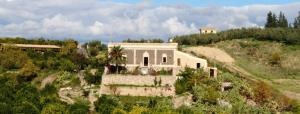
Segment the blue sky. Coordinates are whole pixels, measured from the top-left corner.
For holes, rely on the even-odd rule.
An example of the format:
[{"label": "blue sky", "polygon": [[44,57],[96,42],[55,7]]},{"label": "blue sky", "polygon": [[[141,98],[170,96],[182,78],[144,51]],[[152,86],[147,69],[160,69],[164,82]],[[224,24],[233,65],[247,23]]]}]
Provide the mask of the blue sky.
[{"label": "blue sky", "polygon": [[115,2],[129,3],[134,4],[139,3],[144,1],[148,1],[155,5],[176,5],[180,4],[179,5],[183,4],[193,6],[202,6],[200,7],[207,6],[242,6],[246,5],[263,4],[267,5],[270,4],[283,4],[290,3],[299,2],[299,0],[111,0]]},{"label": "blue sky", "polygon": [[73,38],[81,42],[85,42],[91,40],[101,40],[105,42],[112,41],[121,41],[128,38],[137,39],[160,38],[165,40],[173,36],[198,33],[200,28],[205,27],[212,27],[220,31],[228,29],[246,27],[263,27],[266,20],[266,14],[271,11],[277,14],[281,11],[285,14],[291,24],[297,15],[300,8],[300,0],[241,0],[0,0],[0,37],[17,37],[35,38],[42,37],[52,39],[58,39]]}]

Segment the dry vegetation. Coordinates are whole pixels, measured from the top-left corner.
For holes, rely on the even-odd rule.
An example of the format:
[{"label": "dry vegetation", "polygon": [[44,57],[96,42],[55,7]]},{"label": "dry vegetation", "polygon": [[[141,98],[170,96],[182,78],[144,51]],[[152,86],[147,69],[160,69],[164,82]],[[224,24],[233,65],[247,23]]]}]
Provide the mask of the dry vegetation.
[{"label": "dry vegetation", "polygon": [[300,57],[299,59],[300,53],[300,45],[286,45],[281,43],[275,42],[263,41],[259,41],[250,39],[244,40],[239,40],[223,41],[210,46],[216,47],[225,51],[232,56],[235,60],[235,64],[240,67],[244,69],[248,72],[261,79],[268,81],[273,87],[277,88],[288,96],[300,100],[300,95],[299,97],[300,90],[299,85],[300,87]]}]

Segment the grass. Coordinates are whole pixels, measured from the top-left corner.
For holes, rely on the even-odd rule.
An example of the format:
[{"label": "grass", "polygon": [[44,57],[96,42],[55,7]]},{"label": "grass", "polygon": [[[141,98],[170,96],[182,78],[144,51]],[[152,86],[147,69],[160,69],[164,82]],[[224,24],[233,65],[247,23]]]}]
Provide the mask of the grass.
[{"label": "grass", "polygon": [[[232,40],[230,41],[225,41],[215,44],[215,46],[224,50],[228,53],[234,58],[236,59],[236,64],[241,67],[253,74],[259,77],[266,79],[283,79],[281,78],[290,79],[300,79],[300,46],[296,45],[297,46],[290,46],[292,45],[287,46],[280,43],[271,42],[267,41],[245,40]],[[280,57],[280,65],[271,65],[270,63],[270,59],[272,59],[272,53],[279,53]]]},{"label": "grass", "polygon": [[[300,76],[300,45],[285,45],[281,43],[276,42],[264,41],[259,41],[251,39],[240,39],[238,40],[233,40],[223,41],[215,44],[212,46],[220,48],[224,50],[232,56],[235,60],[235,64],[244,69],[248,72],[252,74],[261,79],[264,79],[270,81],[272,86],[282,91],[288,90],[289,91],[300,93],[300,87],[299,89],[300,83],[299,84]],[[280,65],[274,65],[270,64],[270,60],[272,60],[272,54],[277,52],[280,56]],[[281,79],[285,80],[279,82],[277,81]]]}]

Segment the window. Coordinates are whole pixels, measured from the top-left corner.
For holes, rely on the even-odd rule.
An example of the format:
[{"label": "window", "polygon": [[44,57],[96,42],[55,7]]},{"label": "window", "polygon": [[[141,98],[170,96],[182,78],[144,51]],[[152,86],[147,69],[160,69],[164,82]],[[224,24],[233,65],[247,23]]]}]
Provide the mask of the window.
[{"label": "window", "polygon": [[211,30],[211,33],[213,33],[213,30]]},{"label": "window", "polygon": [[163,63],[166,63],[167,62],[167,58],[165,57],[163,57]]},{"label": "window", "polygon": [[168,55],[164,54],[162,56],[162,62],[165,63],[167,62],[167,56]]},{"label": "window", "polygon": [[201,67],[201,64],[199,63],[197,63],[197,69]]},{"label": "window", "polygon": [[127,55],[125,53],[123,56],[122,54],[122,59],[127,61]]}]

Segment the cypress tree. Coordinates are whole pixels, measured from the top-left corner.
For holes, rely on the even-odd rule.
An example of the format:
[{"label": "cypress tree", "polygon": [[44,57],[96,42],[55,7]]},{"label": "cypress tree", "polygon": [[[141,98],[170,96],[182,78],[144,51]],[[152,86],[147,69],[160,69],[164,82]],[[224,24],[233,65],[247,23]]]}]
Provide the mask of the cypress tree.
[{"label": "cypress tree", "polygon": [[271,27],[275,28],[278,27],[278,20],[276,14],[273,13],[272,17],[271,26]]},{"label": "cypress tree", "polygon": [[288,26],[288,22],[284,14],[285,13],[280,12],[278,22],[278,27],[287,28]]},{"label": "cypress tree", "polygon": [[271,11],[269,11],[267,15],[267,21],[265,25],[265,28],[271,28],[272,27],[273,15]]},{"label": "cypress tree", "polygon": [[298,16],[295,18],[294,23],[294,28],[300,28],[300,12],[299,10]]}]

